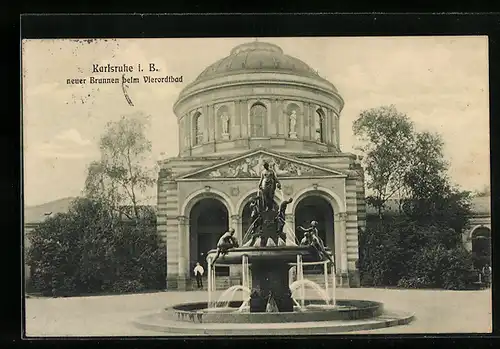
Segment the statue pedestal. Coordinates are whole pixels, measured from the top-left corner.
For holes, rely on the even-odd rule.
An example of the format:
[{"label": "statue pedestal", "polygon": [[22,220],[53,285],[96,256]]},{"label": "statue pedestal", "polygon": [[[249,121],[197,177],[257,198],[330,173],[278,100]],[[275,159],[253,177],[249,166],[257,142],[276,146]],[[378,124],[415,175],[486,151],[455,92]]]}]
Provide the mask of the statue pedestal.
[{"label": "statue pedestal", "polygon": [[262,233],[261,246],[266,246],[268,239],[273,240],[275,245],[278,245],[277,232],[278,230],[277,213],[274,209],[270,211],[261,212],[262,220]]},{"label": "statue pedestal", "polygon": [[297,139],[297,133],[295,132],[290,132],[289,137],[293,139]]},{"label": "statue pedestal", "polygon": [[[289,286],[289,267],[288,263],[277,260],[274,258],[268,260],[265,258],[258,260],[253,260],[250,267],[252,272],[252,290],[250,302],[250,312],[266,312],[266,307],[269,300],[271,294],[279,312],[293,312],[293,302]],[[262,220],[262,230],[261,247],[266,247],[270,249],[278,245],[278,240],[277,231],[278,227],[277,214],[275,210],[261,212]],[[270,246],[267,244],[270,239],[275,243]]]},{"label": "statue pedestal", "polygon": [[293,312],[293,302],[289,286],[289,267],[287,263],[276,261],[264,261],[255,262],[251,264],[252,278],[252,292],[250,302],[250,313],[261,312],[266,312],[266,307],[269,300],[269,295],[272,295],[279,312]]},{"label": "statue pedestal", "polygon": [[229,133],[223,133],[222,135],[222,139],[224,140],[228,140],[230,139],[229,135],[230,137]]}]

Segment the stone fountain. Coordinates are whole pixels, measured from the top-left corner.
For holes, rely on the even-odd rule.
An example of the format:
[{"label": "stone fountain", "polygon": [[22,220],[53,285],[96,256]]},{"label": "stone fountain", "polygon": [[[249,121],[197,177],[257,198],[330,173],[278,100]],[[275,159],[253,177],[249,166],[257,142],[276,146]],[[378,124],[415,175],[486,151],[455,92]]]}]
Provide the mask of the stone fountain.
[{"label": "stone fountain", "polygon": [[[281,184],[275,174],[265,162],[258,188],[258,195],[252,203],[252,222],[243,239],[241,248],[234,236],[234,228],[221,236],[216,248],[207,252],[208,272],[208,297],[207,302],[179,304],[133,322],[138,327],[165,333],[189,335],[244,335],[264,333],[271,335],[296,334],[319,334],[371,329],[407,324],[413,320],[413,314],[385,311],[382,303],[365,300],[337,300],[335,268],[331,251],[325,247],[318,235],[317,222],[312,221],[309,228],[301,228],[305,237],[298,243],[294,233],[285,223],[284,214],[286,206],[291,200],[283,200],[278,208],[274,202],[275,190],[281,190]],[[215,265],[242,265],[242,284],[230,287],[215,301],[216,288]],[[325,288],[304,278],[303,265],[324,265]],[[317,299],[306,299],[305,292],[306,287],[316,291]],[[244,293],[243,301],[236,301],[232,299],[237,290]],[[290,274],[291,268],[295,270],[296,280],[291,283]],[[231,299],[225,299],[229,294]]]}]

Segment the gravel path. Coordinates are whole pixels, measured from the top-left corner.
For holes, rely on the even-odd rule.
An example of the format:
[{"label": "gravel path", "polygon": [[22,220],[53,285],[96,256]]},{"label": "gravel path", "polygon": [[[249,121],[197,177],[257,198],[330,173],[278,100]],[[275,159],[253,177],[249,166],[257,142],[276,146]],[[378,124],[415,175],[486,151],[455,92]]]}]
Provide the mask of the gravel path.
[{"label": "gravel path", "polygon": [[[130,322],[137,317],[160,311],[164,307],[178,303],[203,301],[207,299],[207,294],[204,290],[194,292],[164,292],[144,294],[63,298],[26,298],[26,336],[158,336],[158,333],[137,329]],[[471,291],[408,290],[361,288],[359,289],[337,289],[337,299],[364,299],[382,302],[387,310],[397,310],[415,313],[416,319],[409,325],[354,333],[372,334],[407,333],[490,333],[492,327],[491,312],[491,290]]]}]

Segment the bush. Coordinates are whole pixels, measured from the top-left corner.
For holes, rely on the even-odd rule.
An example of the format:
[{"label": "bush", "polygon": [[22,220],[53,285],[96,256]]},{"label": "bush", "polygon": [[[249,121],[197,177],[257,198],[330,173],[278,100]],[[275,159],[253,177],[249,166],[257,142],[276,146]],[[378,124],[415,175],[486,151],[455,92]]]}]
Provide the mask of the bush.
[{"label": "bush", "polygon": [[472,265],[472,255],[461,246],[454,243],[456,233],[450,229],[431,226],[424,226],[418,225],[411,221],[392,218],[380,221],[370,222],[365,230],[359,232],[360,254],[359,266],[362,285],[368,286],[395,286],[407,288],[427,288],[464,289],[470,284],[470,276]]},{"label": "bush", "polygon": [[112,292],[117,293],[131,293],[144,291],[147,288],[142,283],[136,280],[119,280],[113,284],[112,287]]},{"label": "bush", "polygon": [[27,255],[27,261],[33,270],[31,283],[34,290],[43,294],[70,295],[120,291],[129,292],[147,289],[162,289],[164,285],[165,268],[165,252],[155,227],[148,218],[132,222],[124,222],[113,217],[102,203],[86,199],[77,199],[67,214],[60,214],[46,220],[35,229],[31,236],[31,245]]},{"label": "bush", "polygon": [[371,226],[359,231],[359,240],[360,247],[359,266],[361,282],[365,285],[376,286],[387,286],[396,285],[402,273],[404,260],[403,255],[404,252],[397,243],[398,238],[397,232],[394,228],[392,221],[384,221]]},{"label": "bush", "polygon": [[425,277],[427,282],[424,286],[428,287],[450,289],[464,289],[468,287],[470,271],[472,267],[472,261],[471,254],[463,248],[458,248],[448,249],[441,245],[436,245],[432,246],[425,246],[420,253],[416,254],[412,261],[413,267],[410,274],[419,277]]},{"label": "bush", "polygon": [[113,259],[116,266],[117,272],[121,280],[136,280],[147,288],[152,289],[160,289],[164,287],[166,271],[165,262],[165,252],[161,245],[161,241],[157,233],[155,225],[126,223],[116,232],[114,244],[115,250]]},{"label": "bush", "polygon": [[426,276],[422,277],[408,276],[404,276],[398,281],[397,286],[403,288],[413,288],[413,289],[429,287],[430,281]]},{"label": "bush", "polygon": [[471,253],[462,248],[455,248],[457,249],[448,250],[446,256],[442,260],[443,263],[447,263],[442,280],[443,282],[442,287],[446,289],[452,289],[457,290],[466,288],[470,285],[471,281],[476,281],[474,277],[476,273],[471,269],[472,261]]}]

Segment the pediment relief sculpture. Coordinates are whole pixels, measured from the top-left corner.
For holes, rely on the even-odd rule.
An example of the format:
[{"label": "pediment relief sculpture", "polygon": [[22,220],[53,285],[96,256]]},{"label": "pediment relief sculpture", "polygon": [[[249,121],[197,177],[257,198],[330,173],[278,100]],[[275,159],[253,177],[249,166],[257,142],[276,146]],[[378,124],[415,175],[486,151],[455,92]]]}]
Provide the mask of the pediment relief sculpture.
[{"label": "pediment relief sculpture", "polygon": [[260,177],[262,171],[264,162],[268,162],[271,168],[278,176],[283,177],[318,176],[327,176],[337,174],[333,171],[324,170],[314,167],[310,167],[304,164],[297,163],[276,157],[264,154],[259,154],[231,162],[216,168],[190,176],[192,178],[256,178]]}]

